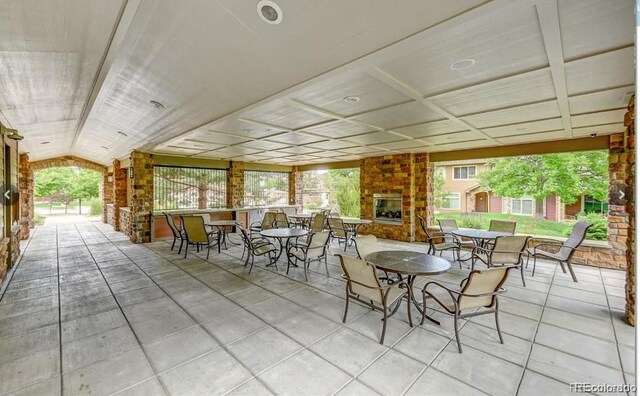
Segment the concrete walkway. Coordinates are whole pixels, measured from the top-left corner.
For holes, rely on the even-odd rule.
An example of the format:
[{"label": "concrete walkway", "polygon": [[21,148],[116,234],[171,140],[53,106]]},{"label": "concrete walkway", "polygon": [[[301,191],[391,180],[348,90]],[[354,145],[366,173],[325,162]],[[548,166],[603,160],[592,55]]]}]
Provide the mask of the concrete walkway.
[{"label": "concrete walkway", "polygon": [[[499,343],[491,314],[461,322],[462,355],[456,350],[451,317],[440,311],[429,311],[443,325],[408,326],[405,306],[390,320],[384,346],[377,342],[381,330],[380,313],[352,303],[346,325],[340,321],[344,307],[344,285],[335,256],[330,258],[330,277],[324,273],[324,265],[312,264],[309,282],[304,282],[303,271],[296,267],[285,277],[285,266],[264,268],[265,260],[259,259],[250,275],[240,259],[242,247],[231,247],[205,261],[203,253],[182,258],[165,241],[142,245],[131,244],[124,235],[101,223],[37,227],[0,301],[0,394],[42,395],[77,394],[186,395],[223,394],[266,395],[270,394],[359,395],[487,394],[508,395],[569,394],[569,383],[580,382],[617,384],[634,383],[634,329],[622,322],[624,272],[575,266],[580,282],[576,284],[554,264],[541,262],[534,278],[527,270],[527,288],[523,288],[518,272],[508,280],[508,291],[500,301],[504,344]],[[433,278],[449,285],[458,284],[469,272],[454,265],[451,271]],[[426,250],[424,245],[381,241],[382,249]]]}]

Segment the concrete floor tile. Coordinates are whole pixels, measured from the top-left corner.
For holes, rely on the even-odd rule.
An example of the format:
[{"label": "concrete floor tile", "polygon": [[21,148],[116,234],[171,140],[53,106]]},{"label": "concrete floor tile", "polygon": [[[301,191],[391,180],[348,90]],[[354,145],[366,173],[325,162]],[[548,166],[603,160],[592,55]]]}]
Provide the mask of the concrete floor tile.
[{"label": "concrete floor tile", "polygon": [[505,343],[501,345],[497,332],[494,328],[490,328],[470,322],[460,331],[460,339],[463,346],[468,345],[476,349],[508,361],[523,367],[525,366],[531,346],[531,342],[518,337],[512,336],[503,332],[502,336]]},{"label": "concrete floor tile", "polygon": [[258,377],[263,381],[278,395],[290,395],[295,396],[307,393],[312,390],[315,395],[331,395],[335,393],[351,380],[350,376],[309,351],[304,350],[263,373]]},{"label": "concrete floor tile", "polygon": [[10,318],[16,316],[28,314],[42,311],[54,309],[58,307],[58,296],[56,295],[49,296],[18,302],[11,304],[6,304],[0,305],[0,319]]},{"label": "concrete floor tile", "polygon": [[78,300],[68,304],[63,304],[61,307],[61,319],[63,322],[72,320],[116,309],[118,308],[116,301],[112,295],[108,295],[103,297],[99,297],[91,300]]},{"label": "concrete floor tile", "polygon": [[33,384],[19,389],[15,391],[8,394],[8,395],[13,396],[30,396],[34,395],[41,396],[59,396],[61,393],[61,383],[60,376],[58,375]]},{"label": "concrete floor tile", "polygon": [[549,296],[546,306],[557,310],[594,318],[600,320],[607,320],[610,316],[610,311],[606,306],[594,304],[586,302],[578,301],[574,299],[552,295]]},{"label": "concrete floor tile", "polygon": [[381,394],[376,392],[372,389],[361,382],[357,380],[353,380],[350,382],[335,395],[338,396],[349,396],[353,395],[360,396],[378,396]]},{"label": "concrete floor tile", "polygon": [[0,338],[0,364],[8,362],[30,355],[34,354],[40,351],[55,348],[59,346],[59,329],[57,324],[51,325],[39,328],[32,331],[18,333],[12,336]]},{"label": "concrete floor tile", "polygon": [[[470,347],[463,347],[463,353],[459,353],[457,348],[452,341],[445,349],[433,362],[432,367],[467,384],[471,384],[487,393],[494,395],[513,395],[517,389],[523,370],[523,368],[496,357],[474,349]],[[501,373],[497,376],[495,373]]]},{"label": "concrete floor tile", "polygon": [[573,394],[570,389],[569,385],[539,374],[530,370],[526,370],[517,395],[526,396],[553,395],[563,396],[562,395],[568,396]]},{"label": "concrete floor tile", "polygon": [[620,362],[617,349],[615,343],[550,325],[541,322],[535,341],[536,343],[586,359],[620,370]]},{"label": "concrete floor tile", "polygon": [[238,305],[221,296],[216,293],[214,299],[195,305],[189,307],[185,309],[189,314],[193,316],[198,323],[203,323],[224,316],[233,311],[240,309]]},{"label": "concrete floor tile", "polygon": [[213,350],[220,345],[199,326],[194,326],[142,346],[146,352],[149,359],[157,372],[164,372],[176,366]]},{"label": "concrete floor tile", "polygon": [[130,305],[137,304],[143,302],[160,298],[166,297],[166,295],[162,289],[154,285],[146,288],[137,289],[121,293],[115,294],[115,297],[121,307],[125,307]]},{"label": "concrete floor tile", "polygon": [[123,315],[119,309],[115,309],[97,314],[65,322],[63,322],[61,326],[63,343],[70,342],[82,338],[98,334],[113,329],[128,325]]},{"label": "concrete floor tile", "polygon": [[553,285],[550,290],[550,294],[557,296],[568,298],[580,301],[598,305],[607,306],[607,300],[604,293],[597,293],[586,291],[576,289],[562,286]]},{"label": "concrete floor tile", "polygon": [[437,370],[430,366],[411,387],[404,395],[411,396],[456,396],[460,395],[477,396],[482,396],[487,394],[455,378]]},{"label": "concrete floor tile", "polygon": [[341,327],[341,325],[329,320],[318,314],[312,311],[303,311],[302,313],[289,317],[273,326],[302,345],[307,346],[324,337]]},{"label": "concrete floor tile", "polygon": [[445,347],[449,341],[449,339],[418,326],[392,348],[422,362],[427,365],[429,365]]},{"label": "concrete floor tile", "polygon": [[59,348],[55,347],[36,352],[36,353],[0,364],[0,394],[7,393],[54,376],[59,373]]},{"label": "concrete floor tile", "polygon": [[[539,322],[519,316],[510,314],[505,312],[500,312],[499,317],[500,327],[502,332],[508,334],[528,340],[533,340]],[[488,314],[486,315],[482,315],[470,318],[470,321],[483,325],[492,329],[496,329],[495,318],[493,314]]]},{"label": "concrete floor tile", "polygon": [[604,383],[613,384],[622,384],[623,380],[622,371],[572,355],[553,349],[538,344],[534,344],[528,364],[528,369],[555,379],[564,383],[585,382],[596,384]]},{"label": "concrete floor tile", "polygon": [[224,350],[219,349],[208,354],[160,375],[161,380],[170,393],[174,395],[192,394],[194,395],[217,394],[223,394],[233,389],[251,377],[251,373],[236,360]]},{"label": "concrete floor tile", "polygon": [[609,318],[604,318],[598,319],[562,311],[547,307],[542,317],[542,322],[566,329],[571,330],[596,337],[604,339],[611,342],[615,342],[614,330]]},{"label": "concrete floor tile", "polygon": [[357,375],[388,349],[377,342],[363,336],[358,333],[348,329],[343,328],[309,347],[309,349],[330,362],[353,376]]},{"label": "concrete floor tile", "polygon": [[0,305],[11,304],[19,302],[31,300],[49,296],[57,296],[58,292],[57,284],[53,286],[47,286],[39,288],[33,289],[24,289],[13,291],[8,291],[2,296],[2,300],[0,300]]},{"label": "concrete floor tile", "polygon": [[214,320],[202,324],[218,341],[224,345],[264,328],[267,324],[263,321],[249,312],[244,310],[235,310],[228,314]]},{"label": "concrete floor tile", "polygon": [[179,311],[150,317],[148,320],[132,323],[131,325],[136,335],[141,343],[145,344],[195,325],[197,324],[184,312]]},{"label": "concrete floor tile", "polygon": [[252,286],[252,287],[244,290],[231,293],[226,295],[226,299],[227,298],[235,302],[241,306],[244,307],[264,301],[277,296],[275,294],[269,291],[260,287]]},{"label": "concrete floor tile", "polygon": [[122,391],[114,394],[120,396],[162,396],[167,394],[159,380],[156,377],[150,380],[126,389]]},{"label": "concrete floor tile", "polygon": [[63,372],[67,372],[82,366],[90,364],[116,354],[138,347],[139,345],[133,333],[128,326],[124,326],[94,335],[68,342],[63,342],[62,347],[62,360]]},{"label": "concrete floor tile", "polygon": [[50,310],[3,319],[0,319],[0,337],[15,335],[23,333],[32,330],[58,323],[59,317],[59,313],[58,309],[52,309]]},{"label": "concrete floor tile", "polygon": [[[374,340],[379,343],[381,335],[383,321],[382,323],[383,314],[378,311],[370,311],[365,314],[350,322],[346,326],[351,329]],[[408,323],[395,319],[402,316],[401,312],[397,312],[392,318],[388,318],[386,332],[384,341],[384,345],[390,346],[394,344],[412,330]],[[419,322],[418,321],[413,323],[418,326]]]},{"label": "concrete floor tile", "polygon": [[304,309],[303,307],[288,301],[280,297],[275,297],[259,303],[248,306],[246,309],[262,319],[267,323],[274,324],[287,317],[295,315]]},{"label": "concrete floor tile", "polygon": [[227,396],[266,396],[275,395],[270,390],[257,379],[253,379],[236,388],[227,394]]},{"label": "concrete floor tile", "polygon": [[111,394],[130,387],[136,384],[152,378],[154,373],[141,349],[137,348],[113,356],[98,362],[63,374],[63,390],[64,394],[70,394],[74,395],[79,394]]},{"label": "concrete floor tile", "polygon": [[259,331],[228,345],[227,350],[239,361],[255,375],[302,349],[302,346],[278,331],[270,327],[267,327]]},{"label": "concrete floor tile", "polygon": [[383,395],[396,395],[403,394],[417,378],[421,375],[425,368],[423,364],[392,350],[390,350],[358,376],[358,380],[362,382]]}]

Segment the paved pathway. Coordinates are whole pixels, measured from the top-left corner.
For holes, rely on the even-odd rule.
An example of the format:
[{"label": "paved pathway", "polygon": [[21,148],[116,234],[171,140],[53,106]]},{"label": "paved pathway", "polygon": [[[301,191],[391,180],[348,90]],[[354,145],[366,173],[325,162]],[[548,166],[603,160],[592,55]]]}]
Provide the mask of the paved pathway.
[{"label": "paved pathway", "polygon": [[[456,352],[450,317],[439,311],[433,313],[443,324],[408,327],[404,308],[390,321],[384,346],[377,342],[381,328],[380,314],[352,304],[347,324],[341,324],[344,286],[335,257],[330,258],[330,278],[325,275],[323,265],[312,264],[308,284],[301,270],[294,268],[287,278],[283,269],[267,271],[261,258],[250,275],[239,258],[243,250],[235,246],[206,262],[201,255],[182,258],[165,241],[134,246],[121,234],[100,223],[37,227],[0,301],[0,395],[8,394],[163,394],[376,394],[392,395],[441,394],[568,394],[570,382],[611,383],[634,382],[634,329],[622,323],[624,272],[577,266],[580,283],[574,283],[553,264],[541,263],[534,278],[529,277],[526,290],[521,285],[518,273],[509,280],[507,297],[501,299],[501,321],[506,343],[499,344],[491,315],[464,321],[461,332],[464,354]],[[469,271],[455,269],[435,278],[456,285]],[[424,250],[424,245],[382,242],[382,247]]]}]

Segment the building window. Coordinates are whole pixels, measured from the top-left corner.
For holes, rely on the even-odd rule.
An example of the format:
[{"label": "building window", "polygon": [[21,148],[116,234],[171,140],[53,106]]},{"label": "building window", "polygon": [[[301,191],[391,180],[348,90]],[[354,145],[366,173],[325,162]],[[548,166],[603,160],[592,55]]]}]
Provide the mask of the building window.
[{"label": "building window", "polygon": [[591,196],[587,195],[584,198],[584,213],[608,213],[608,203],[603,201],[599,201]]},{"label": "building window", "polygon": [[453,179],[456,180],[462,180],[475,179],[476,175],[476,167],[477,166],[474,165],[470,166],[464,166],[454,167],[453,170]]},{"label": "building window", "polygon": [[529,197],[525,197],[517,199],[511,199],[511,214],[533,215],[534,202],[533,198]]},{"label": "building window", "polygon": [[187,167],[163,166],[156,165],[154,169],[154,209],[159,210],[182,209],[198,209],[221,208],[226,207],[226,185],[227,171],[223,169],[191,168]]},{"label": "building window", "polygon": [[245,200],[245,205],[251,207],[257,206],[276,205],[280,204],[285,205],[289,204],[289,173],[285,172],[257,171],[245,171],[244,176]]},{"label": "building window", "polygon": [[442,209],[450,209],[459,210],[460,208],[460,194],[448,194],[443,197],[443,202]]}]

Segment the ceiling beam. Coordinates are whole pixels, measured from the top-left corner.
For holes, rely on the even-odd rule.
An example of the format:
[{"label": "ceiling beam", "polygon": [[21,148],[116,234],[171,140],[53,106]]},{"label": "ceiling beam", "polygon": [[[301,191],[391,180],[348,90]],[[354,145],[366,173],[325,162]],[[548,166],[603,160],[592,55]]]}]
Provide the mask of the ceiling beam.
[{"label": "ceiling beam", "polygon": [[542,0],[535,5],[537,11],[545,49],[546,50],[558,104],[562,118],[562,122],[566,138],[573,138],[573,136],[568,98],[568,94],[565,73],[564,58],[557,0]]},{"label": "ceiling beam", "polygon": [[124,40],[126,34],[131,24],[141,2],[141,0],[125,0],[118,16],[117,21],[100,63],[88,97],[82,110],[81,116],[75,131],[69,148],[69,152],[73,152],[75,146],[87,120],[92,110],[98,95]]}]

